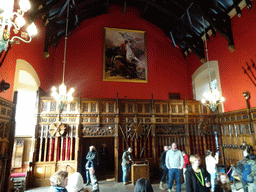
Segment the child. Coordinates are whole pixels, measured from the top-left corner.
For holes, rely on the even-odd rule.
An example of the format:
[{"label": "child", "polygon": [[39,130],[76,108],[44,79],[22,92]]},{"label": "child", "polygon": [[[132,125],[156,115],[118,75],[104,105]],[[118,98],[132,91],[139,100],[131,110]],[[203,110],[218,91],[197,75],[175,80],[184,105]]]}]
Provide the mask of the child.
[{"label": "child", "polygon": [[229,181],[229,179],[227,175],[228,174],[226,174],[222,172],[220,172],[217,177],[217,181],[215,187],[214,192],[231,192],[231,185]]},{"label": "child", "polygon": [[50,177],[51,187],[49,192],[67,192],[67,189],[65,187],[67,186],[68,176],[68,172],[64,171],[58,171],[56,172]]}]

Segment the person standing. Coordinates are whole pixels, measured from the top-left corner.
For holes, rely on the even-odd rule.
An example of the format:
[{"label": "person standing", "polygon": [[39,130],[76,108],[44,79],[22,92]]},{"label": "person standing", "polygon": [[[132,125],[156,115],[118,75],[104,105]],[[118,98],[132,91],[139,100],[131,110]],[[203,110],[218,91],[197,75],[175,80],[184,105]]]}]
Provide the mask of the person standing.
[{"label": "person standing", "polygon": [[185,175],[186,181],[185,180],[186,186],[186,192],[210,192],[210,188],[211,186],[210,181],[209,179],[210,175],[204,168],[200,166],[201,164],[201,160],[200,156],[196,155],[191,155],[189,161],[190,159],[191,166],[187,168]]},{"label": "person standing", "polygon": [[168,173],[169,177],[168,182],[168,191],[171,192],[174,178],[176,180],[177,188],[177,192],[181,192],[181,184],[180,179],[184,161],[183,160],[183,156],[180,150],[177,149],[177,145],[176,143],[172,143],[172,148],[167,152],[166,157],[166,165],[168,169]]},{"label": "person standing", "polygon": [[96,165],[97,167],[98,161],[98,157],[96,149],[94,146],[90,146],[89,148],[89,152],[88,152],[86,157],[87,161],[85,166],[86,172],[86,177],[87,181],[86,186],[90,184],[90,178],[96,178],[95,175]]},{"label": "person standing", "polygon": [[244,181],[248,187],[247,188],[247,189],[243,191],[255,192],[256,190],[256,161],[256,156],[255,154],[252,154],[248,155],[248,160],[246,163],[243,168],[242,177],[242,181]]},{"label": "person standing", "polygon": [[183,170],[184,184],[186,180],[185,179],[185,173],[187,169],[190,165],[189,158],[185,151],[182,151],[183,158],[184,158]]},{"label": "person standing", "polygon": [[206,151],[206,156],[205,160],[206,164],[206,170],[207,170],[209,174],[210,172],[211,182],[211,189],[213,192],[215,187],[216,171],[216,165],[218,164],[219,158],[218,151],[215,155],[215,157],[212,156],[212,152],[209,150]]},{"label": "person standing", "polygon": [[132,161],[131,155],[132,153],[132,149],[130,146],[127,150],[127,151],[124,152],[122,156],[122,161],[121,165],[122,163],[123,179],[123,184],[126,185],[128,184],[128,176],[130,168]]},{"label": "person standing", "polygon": [[102,148],[99,153],[100,159],[100,169],[103,171],[110,170],[109,159],[109,152],[106,144],[102,144]]},{"label": "person standing", "polygon": [[162,190],[165,190],[164,186],[163,188],[163,183],[166,182],[167,174],[168,174],[168,170],[166,166],[166,154],[168,150],[168,146],[164,146],[164,150],[161,155],[160,162],[161,160],[160,165],[161,168],[163,173],[162,177],[160,181],[160,187],[158,187]]}]

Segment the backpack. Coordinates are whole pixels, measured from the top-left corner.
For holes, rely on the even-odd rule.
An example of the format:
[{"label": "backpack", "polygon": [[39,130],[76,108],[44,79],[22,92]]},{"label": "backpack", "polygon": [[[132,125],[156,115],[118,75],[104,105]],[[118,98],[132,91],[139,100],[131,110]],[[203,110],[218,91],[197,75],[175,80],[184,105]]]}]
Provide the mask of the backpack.
[{"label": "backpack", "polygon": [[251,174],[251,165],[252,164],[248,163],[244,166],[242,176],[242,179],[248,183],[253,183],[253,176]]},{"label": "backpack", "polygon": [[237,174],[242,176],[242,174],[245,164],[245,163],[241,161],[239,162],[238,163],[235,167],[235,171]]}]

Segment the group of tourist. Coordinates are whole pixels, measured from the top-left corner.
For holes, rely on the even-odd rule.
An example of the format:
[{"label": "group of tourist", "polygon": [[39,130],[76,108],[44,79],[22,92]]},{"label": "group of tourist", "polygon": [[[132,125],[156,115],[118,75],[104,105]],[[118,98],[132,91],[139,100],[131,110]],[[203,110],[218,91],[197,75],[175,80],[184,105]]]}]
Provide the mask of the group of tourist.
[{"label": "group of tourist", "polygon": [[[174,179],[176,182],[177,192],[181,192],[181,179],[182,169],[186,190],[188,192],[231,192],[231,187],[227,173],[217,171],[217,166],[219,159],[218,151],[213,157],[213,153],[209,150],[206,151],[205,163],[206,167],[201,166],[201,157],[198,155],[194,155],[188,156],[185,151],[179,151],[175,142],[170,146],[164,146],[164,150],[161,155],[160,162],[161,160],[160,166],[163,171],[163,174],[160,181],[160,189],[165,190],[163,185],[168,179],[168,187],[166,190],[170,191],[172,190]],[[65,171],[58,171],[52,175],[50,179],[51,183],[51,187],[50,192],[68,192],[89,191],[83,188],[84,184],[83,178],[81,174],[77,172],[73,173],[68,179],[68,173]],[[87,161],[85,166],[86,170],[87,186],[91,181],[92,187],[92,191],[99,191],[99,185],[95,173],[95,169],[97,162],[97,153],[94,146],[90,146],[89,151],[86,157]],[[124,185],[128,184],[128,176],[132,161],[132,153],[133,149],[130,147],[122,154],[122,159],[123,183]],[[153,192],[153,188],[148,180],[144,178],[140,178],[136,183],[134,191],[137,192]],[[252,159],[249,159],[248,163],[253,165],[251,169],[256,173],[255,154]],[[248,183],[244,182],[242,183],[248,186]],[[253,182],[253,187],[256,182]]]},{"label": "group of tourist", "polygon": [[[68,173],[65,171],[58,171],[52,175],[50,179],[51,183],[51,187],[50,192],[73,192],[88,191],[88,189],[84,189],[83,187],[84,183],[82,175],[78,172],[73,173],[68,179]],[[87,181],[85,185],[88,186],[86,185],[92,184],[92,191],[97,192],[99,191],[99,186],[95,173],[96,167],[99,163],[98,156],[98,154],[95,147],[90,145],[89,150],[89,151],[86,156],[86,162],[85,166],[86,174],[86,179]],[[100,152],[104,156],[101,158],[104,163],[103,162],[104,166],[107,160],[106,157],[108,152],[106,146],[106,144],[103,144],[103,147]]]},{"label": "group of tourist", "polygon": [[164,150],[162,154],[160,159],[161,161],[160,166],[163,170],[163,174],[160,183],[160,189],[165,190],[162,183],[166,182],[168,176],[168,191],[171,191],[173,186],[173,182],[175,179],[177,188],[177,192],[181,192],[181,175],[183,169],[183,175],[186,188],[186,192],[208,192],[212,191],[219,192],[230,192],[231,188],[228,180],[228,176],[224,173],[219,173],[216,181],[217,172],[216,168],[219,158],[218,152],[213,156],[212,152],[208,150],[206,152],[206,156],[205,161],[206,165],[206,169],[201,166],[201,157],[198,155],[191,155],[189,159],[185,151],[181,151],[177,149],[177,144],[173,143],[170,147],[164,145]]},{"label": "group of tourist", "polygon": [[[68,176],[68,172],[64,171],[57,171],[52,175],[50,179],[51,185],[49,192],[89,192],[89,189],[84,188],[84,183],[82,175],[78,172],[73,173],[69,178]],[[94,192],[99,192],[99,186],[97,181],[96,183],[94,183],[92,190]]]}]

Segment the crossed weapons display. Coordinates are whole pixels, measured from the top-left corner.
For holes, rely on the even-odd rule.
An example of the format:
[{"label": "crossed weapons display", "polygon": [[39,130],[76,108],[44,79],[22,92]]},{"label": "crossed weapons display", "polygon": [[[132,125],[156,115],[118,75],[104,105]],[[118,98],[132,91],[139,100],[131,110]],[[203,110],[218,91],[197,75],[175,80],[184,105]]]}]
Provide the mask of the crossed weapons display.
[{"label": "crossed weapons display", "polygon": [[[247,62],[246,63],[247,67],[247,71],[244,67],[242,67],[244,71],[245,74],[247,75],[254,85],[255,87],[256,85],[256,83],[253,81],[256,80],[256,78],[252,70],[251,69],[251,68]],[[252,63],[252,69],[253,67],[256,72],[256,68],[255,64],[252,59],[250,59]],[[248,71],[250,71],[250,72],[252,76],[252,78],[249,74]]]}]

